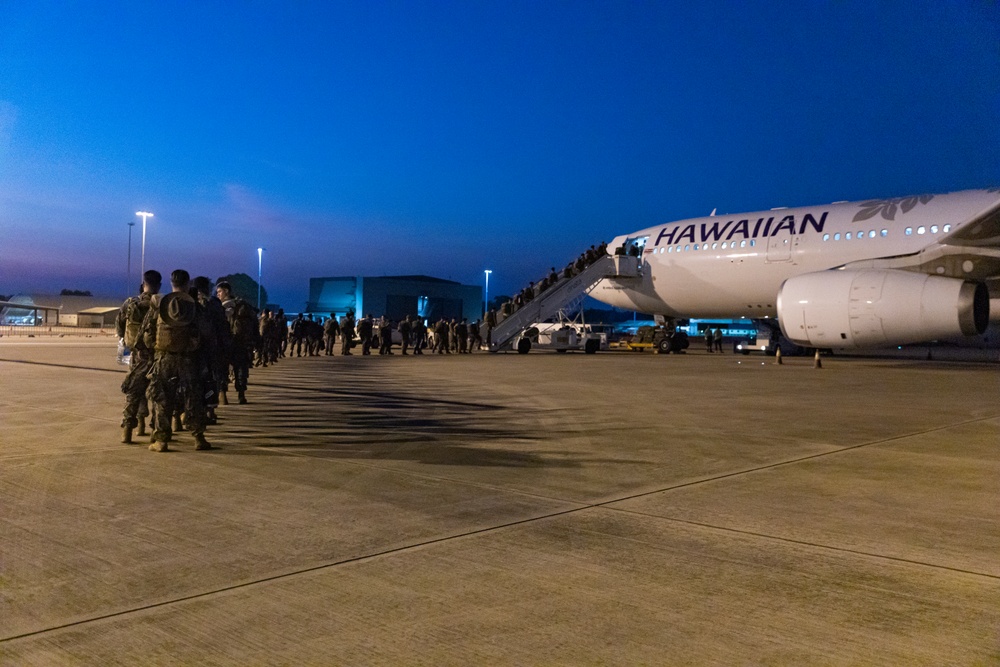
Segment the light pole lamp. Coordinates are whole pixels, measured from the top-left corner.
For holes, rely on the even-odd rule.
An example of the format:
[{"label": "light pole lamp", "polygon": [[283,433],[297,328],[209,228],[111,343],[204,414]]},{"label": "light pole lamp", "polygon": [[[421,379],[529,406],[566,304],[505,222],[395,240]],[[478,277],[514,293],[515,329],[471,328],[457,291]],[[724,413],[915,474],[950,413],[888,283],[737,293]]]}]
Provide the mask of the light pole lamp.
[{"label": "light pole lamp", "polygon": [[142,217],[143,226],[142,231],[142,239],[141,262],[141,272],[144,276],[144,259],[146,235],[146,226],[147,218],[155,217],[152,212],[140,211],[135,215]]},{"label": "light pole lamp", "polygon": [[485,292],[484,313],[489,310],[489,296],[488,298],[489,291],[489,278],[492,271],[488,269],[484,270],[485,276]]},{"label": "light pole lamp", "polygon": [[258,313],[261,308],[261,284],[262,262],[262,254],[265,249],[259,246],[257,250],[258,254],[258,286],[257,307]]}]

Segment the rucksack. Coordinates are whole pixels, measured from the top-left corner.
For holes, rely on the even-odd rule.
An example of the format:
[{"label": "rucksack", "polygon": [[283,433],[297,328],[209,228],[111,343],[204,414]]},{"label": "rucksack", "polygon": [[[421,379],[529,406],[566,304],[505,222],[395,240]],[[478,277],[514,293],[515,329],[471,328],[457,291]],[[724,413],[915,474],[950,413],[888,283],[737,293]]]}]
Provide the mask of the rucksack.
[{"label": "rucksack", "polygon": [[[192,352],[198,348],[200,343],[198,327],[200,320],[198,316],[198,307],[195,301],[186,293],[172,293],[162,296],[153,306],[158,309],[159,315],[157,319],[155,349],[161,352],[184,353]],[[170,313],[172,304],[177,306],[176,312]]]},{"label": "rucksack", "polygon": [[184,353],[193,351],[196,347],[195,341],[197,340],[190,324],[179,326],[168,325],[162,318],[157,321],[156,340],[155,347],[157,351],[165,352]]},{"label": "rucksack", "polygon": [[132,350],[140,340],[140,336],[142,324],[150,307],[150,300],[136,297],[130,300],[126,308],[124,337],[125,345]]},{"label": "rucksack", "polygon": [[230,326],[233,337],[243,343],[254,341],[259,334],[257,318],[253,308],[245,301],[238,298],[233,310]]}]

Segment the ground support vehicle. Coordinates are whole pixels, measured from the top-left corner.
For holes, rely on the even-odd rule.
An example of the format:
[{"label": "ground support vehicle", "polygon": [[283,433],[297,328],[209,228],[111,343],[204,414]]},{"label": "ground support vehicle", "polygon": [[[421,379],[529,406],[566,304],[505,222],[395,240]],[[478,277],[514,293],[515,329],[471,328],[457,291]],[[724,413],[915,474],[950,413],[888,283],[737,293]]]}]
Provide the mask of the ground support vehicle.
[{"label": "ground support vehicle", "polygon": [[513,348],[520,354],[525,354],[532,349],[551,349],[562,354],[570,350],[581,350],[588,354],[593,354],[600,350],[608,350],[607,333],[595,333],[584,323],[582,311],[574,318],[567,317],[564,311],[560,310],[556,321],[551,323],[537,323],[522,332],[514,339]]},{"label": "ground support vehicle", "polygon": [[639,351],[651,349],[661,354],[674,353],[683,353],[689,346],[689,341],[687,336],[684,332],[664,326],[641,326],[637,331],[636,335],[626,344],[629,349]]}]

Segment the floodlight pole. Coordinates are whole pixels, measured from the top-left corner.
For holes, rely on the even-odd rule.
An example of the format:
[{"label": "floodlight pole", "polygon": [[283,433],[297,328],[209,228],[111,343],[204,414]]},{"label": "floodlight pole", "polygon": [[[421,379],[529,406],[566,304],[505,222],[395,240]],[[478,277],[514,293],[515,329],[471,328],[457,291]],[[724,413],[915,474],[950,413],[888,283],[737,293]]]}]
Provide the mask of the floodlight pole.
[{"label": "floodlight pole", "polygon": [[493,270],[486,269],[488,270],[484,270],[485,276],[485,292],[484,311],[484,315],[489,309],[489,300],[488,296],[489,292],[489,277]]},{"label": "floodlight pole", "polygon": [[144,266],[145,243],[146,237],[146,226],[147,218],[154,217],[153,213],[144,211],[138,211],[135,215],[142,217],[143,224],[142,239],[141,264],[141,272],[144,276],[145,271]]}]

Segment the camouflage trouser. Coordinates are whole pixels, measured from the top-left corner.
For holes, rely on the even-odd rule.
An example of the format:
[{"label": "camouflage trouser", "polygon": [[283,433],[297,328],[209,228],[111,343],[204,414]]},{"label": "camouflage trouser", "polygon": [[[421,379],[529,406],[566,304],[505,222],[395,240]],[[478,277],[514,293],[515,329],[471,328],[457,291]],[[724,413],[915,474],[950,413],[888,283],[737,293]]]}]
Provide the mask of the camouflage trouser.
[{"label": "camouflage trouser", "polygon": [[154,409],[154,417],[155,429],[152,438],[158,442],[169,442],[172,436],[171,417],[176,413],[184,412],[186,416],[186,425],[193,435],[201,435],[205,432],[206,415],[202,381],[199,375],[196,361],[183,354],[164,352],[158,352],[149,374],[150,381],[147,390],[147,396]]},{"label": "camouflage trouser", "polygon": [[147,418],[149,413],[146,397],[146,393],[149,382],[147,377],[152,365],[151,353],[133,350],[130,360],[130,367],[127,375],[121,386],[122,391],[126,396],[125,406],[123,412],[122,427],[130,426],[134,427],[138,425],[139,421]]},{"label": "camouflage trouser", "polygon": [[[235,388],[238,392],[247,390],[247,386],[252,356],[252,352],[239,345],[234,345],[231,351],[230,361],[232,368],[232,374]],[[228,377],[226,377],[223,391],[228,391]]]}]

